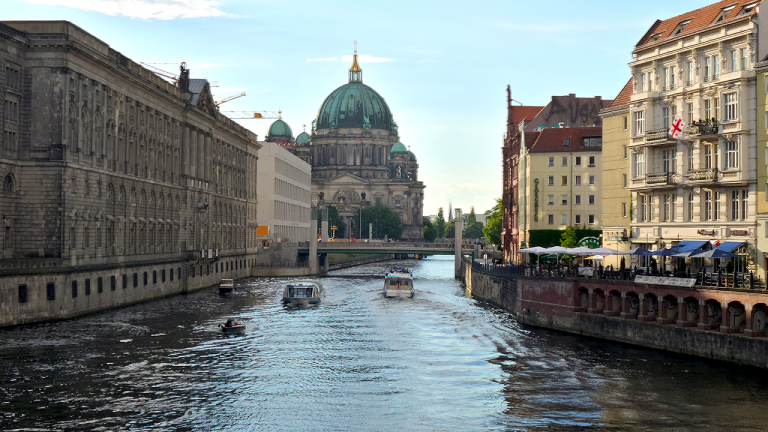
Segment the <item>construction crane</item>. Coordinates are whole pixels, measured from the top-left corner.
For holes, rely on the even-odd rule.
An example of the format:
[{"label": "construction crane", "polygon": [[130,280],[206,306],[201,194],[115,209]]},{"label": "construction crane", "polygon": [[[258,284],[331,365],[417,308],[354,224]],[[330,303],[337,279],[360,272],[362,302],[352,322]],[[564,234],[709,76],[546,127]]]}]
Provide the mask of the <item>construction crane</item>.
[{"label": "construction crane", "polygon": [[280,117],[281,111],[223,111],[221,112],[231,119],[279,119]]},{"label": "construction crane", "polygon": [[[178,77],[175,75],[169,72],[151,65],[151,64],[140,62],[141,65],[150,70],[157,75],[167,79],[174,83],[178,83]],[[186,62],[182,62],[182,66],[186,66]]]},{"label": "construction crane", "polygon": [[238,94],[226,97],[224,99],[215,102],[215,106],[217,107],[224,103],[228,102],[235,99],[242,97],[246,95],[246,91]]}]

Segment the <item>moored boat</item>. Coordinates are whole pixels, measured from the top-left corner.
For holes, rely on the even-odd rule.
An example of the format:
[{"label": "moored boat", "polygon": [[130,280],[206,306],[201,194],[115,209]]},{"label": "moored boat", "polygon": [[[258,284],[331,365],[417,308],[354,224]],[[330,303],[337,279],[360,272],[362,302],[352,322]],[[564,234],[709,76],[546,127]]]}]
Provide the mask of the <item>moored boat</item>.
[{"label": "moored boat", "polygon": [[242,322],[238,322],[233,320],[231,320],[226,323],[219,324],[219,328],[220,327],[224,333],[230,334],[237,333],[241,333],[245,331],[246,327]]},{"label": "moored boat", "polygon": [[406,268],[393,268],[385,275],[383,294],[387,297],[413,297],[414,295],[413,276],[411,270]]},{"label": "moored boat", "polygon": [[219,292],[222,293],[230,293],[234,291],[234,283],[233,279],[221,279],[220,281],[219,288]]},{"label": "moored boat", "polygon": [[325,296],[325,290],[321,282],[313,280],[298,280],[290,282],[285,286],[282,299],[282,303],[295,305],[318,304]]}]

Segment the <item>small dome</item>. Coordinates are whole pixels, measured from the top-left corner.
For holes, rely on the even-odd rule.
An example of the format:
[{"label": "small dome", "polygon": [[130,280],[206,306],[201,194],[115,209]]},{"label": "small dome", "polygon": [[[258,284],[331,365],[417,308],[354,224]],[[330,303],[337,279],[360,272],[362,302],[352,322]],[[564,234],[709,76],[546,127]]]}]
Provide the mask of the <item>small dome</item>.
[{"label": "small dome", "polygon": [[406,147],[403,143],[399,142],[396,142],[392,147],[390,151],[390,153],[407,152],[408,152],[407,148]]},{"label": "small dome", "polygon": [[268,138],[279,137],[284,137],[293,138],[292,131],[289,125],[281,119],[278,119],[270,126],[268,134]]},{"label": "small dome", "polygon": [[310,140],[310,135],[305,132],[300,133],[296,138],[296,143],[299,144],[308,144]]},{"label": "small dome", "polygon": [[409,155],[409,160],[411,161],[415,161],[417,160],[414,153],[409,151],[408,153]]}]

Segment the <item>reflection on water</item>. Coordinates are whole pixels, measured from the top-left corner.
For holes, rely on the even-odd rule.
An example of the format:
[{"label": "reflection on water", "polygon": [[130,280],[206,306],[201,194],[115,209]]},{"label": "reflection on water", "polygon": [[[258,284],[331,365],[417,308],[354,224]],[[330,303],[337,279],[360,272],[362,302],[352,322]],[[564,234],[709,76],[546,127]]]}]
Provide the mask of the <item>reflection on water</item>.
[{"label": "reflection on water", "polygon": [[[221,296],[213,289],[59,323],[0,330],[0,430],[261,430],[265,431],[302,430],[527,430],[618,429],[663,430],[725,429],[764,430],[767,423],[768,376],[762,373],[519,326],[507,313],[464,297],[464,290],[453,278],[453,261],[448,257],[398,263],[414,269],[416,296],[412,299],[382,297],[383,278],[350,278],[343,275],[383,274],[393,263],[381,263],[337,271],[323,281],[328,295],[318,307],[286,308],[280,303],[284,279],[261,278],[242,281],[237,294]],[[224,335],[216,326],[230,316],[240,317],[249,327],[244,336]]]}]

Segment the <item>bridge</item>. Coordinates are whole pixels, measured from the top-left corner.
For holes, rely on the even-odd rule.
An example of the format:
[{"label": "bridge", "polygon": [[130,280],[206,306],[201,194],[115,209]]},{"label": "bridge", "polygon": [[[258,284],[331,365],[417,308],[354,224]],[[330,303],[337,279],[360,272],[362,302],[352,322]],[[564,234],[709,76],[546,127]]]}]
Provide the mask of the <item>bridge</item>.
[{"label": "bridge", "polygon": [[[318,242],[316,254],[339,253],[384,254],[435,255],[455,255],[454,244],[444,243],[406,242],[346,242]],[[299,254],[310,254],[310,246],[309,242],[299,243]],[[462,245],[462,252],[471,253],[473,248],[472,245]]]}]

